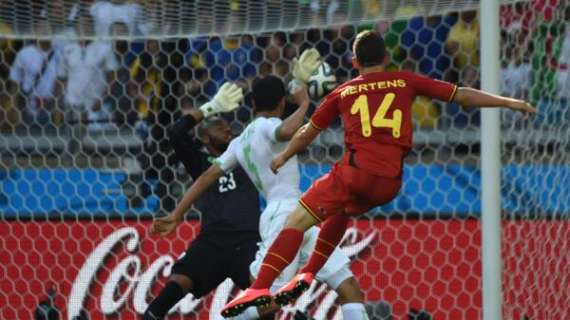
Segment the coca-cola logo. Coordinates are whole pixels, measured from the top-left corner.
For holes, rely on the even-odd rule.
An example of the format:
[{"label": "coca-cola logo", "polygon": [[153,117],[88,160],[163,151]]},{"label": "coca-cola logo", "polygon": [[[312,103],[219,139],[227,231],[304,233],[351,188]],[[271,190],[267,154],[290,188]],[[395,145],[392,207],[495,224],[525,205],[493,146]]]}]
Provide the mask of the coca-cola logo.
[{"label": "coca-cola logo", "polygon": [[[109,315],[119,312],[131,296],[134,309],[138,314],[143,314],[148,305],[148,294],[159,276],[168,277],[175,260],[171,255],[162,255],[150,264],[144,271],[141,259],[137,254],[140,242],[140,237],[136,228],[130,227],[123,227],[108,235],[89,255],[83,264],[73,283],[67,305],[68,319],[72,319],[79,315],[84,306],[87,299],[91,294],[90,289],[93,283],[99,280],[97,276],[100,269],[105,267],[105,262],[122,243],[129,255],[119,261],[109,273],[102,287],[101,296],[95,299],[101,312],[105,315]],[[283,317],[295,310],[304,309],[314,301],[321,297],[318,310],[314,317],[316,319],[324,319],[332,306],[336,297],[336,293],[332,291],[325,293],[327,289],[325,285],[320,285],[315,283],[294,306],[284,309]],[[341,249],[350,257],[356,256],[372,242],[376,235],[375,231],[361,237],[357,228],[348,228],[341,243]],[[215,290],[209,312],[211,320],[219,318],[219,313],[224,304],[228,301],[235,285],[229,278]],[[172,313],[188,314],[194,312],[201,303],[201,299],[194,299],[190,293],[169,311]],[[333,319],[341,319],[338,311]],[[118,290],[119,285],[123,286]]]}]

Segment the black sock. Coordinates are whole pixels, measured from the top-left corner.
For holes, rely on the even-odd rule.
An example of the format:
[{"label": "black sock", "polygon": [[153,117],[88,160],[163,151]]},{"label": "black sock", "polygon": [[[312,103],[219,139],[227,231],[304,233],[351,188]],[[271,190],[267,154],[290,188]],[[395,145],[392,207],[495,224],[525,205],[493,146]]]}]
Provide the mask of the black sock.
[{"label": "black sock", "polygon": [[169,281],[162,290],[158,296],[151,303],[145,312],[143,316],[143,320],[154,320],[163,319],[166,315],[169,310],[180,300],[185,296],[185,294],[181,286],[177,283],[173,281]]}]

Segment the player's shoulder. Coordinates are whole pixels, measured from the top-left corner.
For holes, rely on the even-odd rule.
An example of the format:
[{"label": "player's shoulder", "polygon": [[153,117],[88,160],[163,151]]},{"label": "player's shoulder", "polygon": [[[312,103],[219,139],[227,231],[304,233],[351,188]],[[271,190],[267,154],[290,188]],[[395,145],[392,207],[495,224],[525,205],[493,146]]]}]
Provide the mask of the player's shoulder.
[{"label": "player's shoulder", "polygon": [[332,98],[340,96],[343,91],[353,86],[362,80],[359,79],[361,76],[358,77],[350,80],[345,81],[344,83],[340,84],[332,91],[325,97],[329,98]]},{"label": "player's shoulder", "polygon": [[259,117],[254,120],[254,122],[258,123],[256,125],[261,127],[270,126],[272,127],[278,125],[282,123],[282,121],[280,118],[276,117]]},{"label": "player's shoulder", "polygon": [[26,57],[24,56],[39,55],[37,56],[41,55],[41,53],[40,49],[36,46],[32,44],[30,44],[25,46],[18,52],[17,56]]},{"label": "player's shoulder", "polygon": [[400,79],[407,79],[414,78],[418,76],[417,74],[411,71],[402,71],[399,70],[395,71],[386,71],[368,74],[372,78],[376,77],[383,80]]},{"label": "player's shoulder", "polygon": [[[228,145],[224,153],[235,153],[235,151],[240,149],[240,145],[241,145],[240,141],[241,134],[238,136],[233,138]],[[243,135],[243,132],[242,133]]]}]

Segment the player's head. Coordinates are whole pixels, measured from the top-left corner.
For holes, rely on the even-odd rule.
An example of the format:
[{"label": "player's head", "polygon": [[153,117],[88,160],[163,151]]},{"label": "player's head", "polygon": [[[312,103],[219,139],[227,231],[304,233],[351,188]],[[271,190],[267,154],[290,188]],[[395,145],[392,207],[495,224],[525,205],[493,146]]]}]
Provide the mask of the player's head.
[{"label": "player's head", "polygon": [[254,113],[279,111],[279,114],[283,112],[285,105],[285,101],[286,93],[285,86],[282,80],[275,76],[269,75],[257,80],[253,83],[252,94],[254,109]]},{"label": "player's head", "polygon": [[353,54],[354,52],[353,65],[358,69],[384,65],[386,55],[385,44],[381,35],[375,31],[368,30],[361,32],[357,35],[353,45]]},{"label": "player's head", "polygon": [[199,124],[198,129],[198,137],[203,144],[207,147],[209,147],[220,153],[224,152],[227,148],[233,137],[230,126],[227,121],[220,117],[215,116],[205,119]]}]

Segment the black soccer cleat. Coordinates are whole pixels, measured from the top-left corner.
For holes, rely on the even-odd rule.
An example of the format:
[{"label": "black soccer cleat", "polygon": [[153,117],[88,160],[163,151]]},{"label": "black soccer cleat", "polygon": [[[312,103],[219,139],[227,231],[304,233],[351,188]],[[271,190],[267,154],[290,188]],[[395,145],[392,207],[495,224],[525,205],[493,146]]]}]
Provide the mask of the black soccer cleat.
[{"label": "black soccer cleat", "polygon": [[274,298],[274,299],[278,305],[283,306],[290,304],[292,302],[293,302],[303,294],[310,286],[314,278],[313,274],[309,273],[303,273],[297,275],[290,280],[286,285],[279,289]]}]

